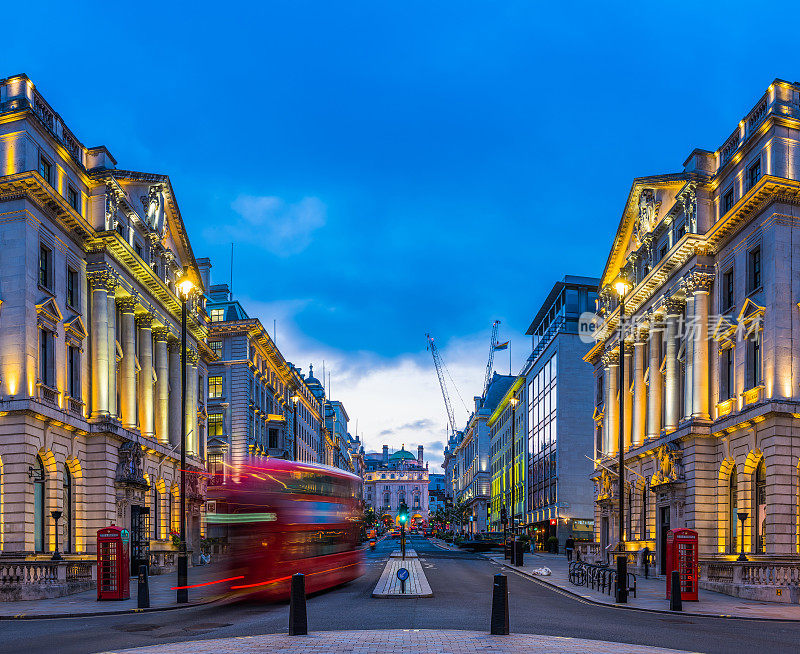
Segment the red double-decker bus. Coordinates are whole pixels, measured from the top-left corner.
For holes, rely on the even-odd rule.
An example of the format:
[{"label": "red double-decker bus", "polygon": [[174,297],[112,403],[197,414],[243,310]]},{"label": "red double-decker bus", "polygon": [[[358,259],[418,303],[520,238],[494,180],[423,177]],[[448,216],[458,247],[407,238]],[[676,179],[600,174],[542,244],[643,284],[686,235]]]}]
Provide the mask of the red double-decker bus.
[{"label": "red double-decker bus", "polygon": [[229,482],[208,488],[208,498],[216,501],[216,512],[206,516],[209,529],[226,536],[229,546],[227,578],[233,591],[266,599],[288,599],[292,573],[304,573],[307,592],[315,592],[353,580],[363,574],[363,551],[357,548],[360,525],[360,488],[363,481],[357,476],[332,467],[275,459],[265,459],[234,470]]}]

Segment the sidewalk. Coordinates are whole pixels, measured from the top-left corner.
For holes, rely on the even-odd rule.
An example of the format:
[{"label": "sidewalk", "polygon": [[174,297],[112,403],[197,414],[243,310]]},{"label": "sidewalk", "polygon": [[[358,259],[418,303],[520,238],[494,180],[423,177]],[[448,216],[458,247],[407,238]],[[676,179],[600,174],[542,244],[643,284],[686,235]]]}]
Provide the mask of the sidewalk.
[{"label": "sidewalk", "polygon": [[[176,573],[165,575],[149,576],[150,609],[137,609],[138,579],[132,577],[130,581],[130,599],[114,601],[97,601],[97,593],[96,589],[57,598],[25,601],[0,602],[0,620],[17,619],[30,619],[46,617],[71,617],[118,613],[174,609],[203,604],[217,599],[221,592],[228,584],[213,584],[189,589],[189,604],[176,604],[176,591],[170,589],[177,584]],[[189,567],[189,585],[213,582],[224,576],[225,566],[213,563],[209,566]]]},{"label": "sidewalk", "polygon": [[273,654],[323,654],[341,652],[364,654],[411,652],[418,654],[473,654],[477,652],[488,652],[504,654],[562,654],[576,652],[602,654],[676,654],[680,651],[635,645],[541,635],[518,634],[492,636],[483,632],[444,630],[387,630],[383,631],[346,631],[316,632],[306,636],[292,636],[276,634],[184,642],[121,650],[128,653],[192,654],[238,654],[244,652],[269,652]]},{"label": "sidewalk", "polygon": [[[683,613],[719,617],[784,620],[800,620],[800,605],[794,605],[747,600],[700,589],[698,602],[682,602]],[[512,568],[527,576],[593,602],[615,606],[624,606],[615,604],[613,593],[609,595],[585,586],[575,586],[568,581],[568,563],[564,555],[537,553],[525,553],[524,568]],[[629,596],[627,607],[637,609],[669,612],[669,602],[666,598],[666,581],[662,579],[645,579],[637,574],[637,597]],[[502,553],[490,553],[485,556],[496,563],[511,568],[504,559]],[[531,574],[532,569],[544,566],[550,568],[553,575],[544,577]]]}]

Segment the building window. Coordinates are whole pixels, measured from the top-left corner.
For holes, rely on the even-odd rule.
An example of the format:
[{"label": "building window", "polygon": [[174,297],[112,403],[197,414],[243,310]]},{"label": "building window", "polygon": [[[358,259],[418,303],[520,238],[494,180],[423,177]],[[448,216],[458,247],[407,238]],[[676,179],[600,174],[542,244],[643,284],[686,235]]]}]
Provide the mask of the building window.
[{"label": "building window", "polygon": [[222,341],[209,341],[210,348],[215,355],[220,359],[222,355]]},{"label": "building window", "polygon": [[210,313],[211,322],[220,322],[224,321],[224,309],[220,308],[212,309]]},{"label": "building window", "polygon": [[152,536],[154,540],[159,540],[160,520],[160,493],[157,486],[153,485],[152,489],[151,502],[152,508],[151,512],[152,518],[151,522],[152,526]]},{"label": "building window", "polygon": [[67,186],[67,199],[68,203],[77,213],[81,214],[80,201],[80,194],[71,186]]},{"label": "building window", "polygon": [[79,288],[78,275],[77,271],[70,267],[67,267],[67,274],[66,299],[69,306],[77,309],[79,302]]},{"label": "building window", "polygon": [[721,380],[721,397],[723,400],[733,397],[735,385],[734,382],[734,352],[733,348],[727,348],[722,353]]},{"label": "building window", "polygon": [[639,536],[641,540],[646,540],[648,536],[647,525],[648,503],[648,489],[646,484],[642,489],[641,501],[640,524],[640,532]]},{"label": "building window", "polygon": [[213,377],[209,377],[208,382],[208,395],[209,399],[220,399],[223,395],[223,376],[215,376]]},{"label": "building window", "polygon": [[41,553],[45,551],[45,482],[45,469],[41,458],[37,455],[34,465],[30,471],[34,486],[34,550]]},{"label": "building window", "polygon": [[731,470],[729,482],[728,531],[728,553],[736,553],[738,550],[738,488],[737,469],[735,464]]},{"label": "building window", "polygon": [[748,253],[748,289],[750,293],[761,287],[761,254],[760,247],[756,247]]},{"label": "building window", "polygon": [[734,272],[732,268],[723,273],[722,296],[722,311],[728,311],[734,304],[735,293],[734,290]]},{"label": "building window", "polygon": [[761,344],[762,332],[758,331],[749,338],[747,342],[747,387],[752,388],[760,385],[762,380],[761,369]]},{"label": "building window", "polygon": [[223,414],[219,413],[213,414],[208,414],[208,437],[217,436],[223,436]]},{"label": "building window", "polygon": [[275,449],[278,448],[279,430],[274,428],[270,428],[268,437],[269,439],[269,448]]},{"label": "building window", "polygon": [[748,185],[748,189],[752,189],[755,185],[761,176],[761,172],[760,157],[748,168],[747,175]]},{"label": "building window", "polygon": [[78,347],[70,345],[67,348],[67,394],[72,398],[80,398],[80,351]]},{"label": "building window", "polygon": [[52,250],[43,244],[40,244],[39,269],[39,285],[47,289],[51,289],[52,269]]},{"label": "building window", "polygon": [[40,356],[39,365],[39,379],[42,384],[49,387],[53,387],[53,337],[52,333],[44,329],[39,329],[39,337],[40,345],[39,352]]},{"label": "building window", "polygon": [[668,244],[663,244],[660,250],[659,256],[659,260],[660,260],[666,257],[668,249]]},{"label": "building window", "polygon": [[753,491],[755,512],[754,517],[754,531],[755,553],[765,553],[766,545],[766,471],[763,457],[756,468]]},{"label": "building window", "polygon": [[732,187],[723,195],[723,215],[728,213],[732,209],[734,205],[734,191]]},{"label": "building window", "polygon": [[224,480],[224,468],[223,455],[218,453],[208,455],[208,468],[211,475],[211,479],[210,481],[211,485],[221,485]]},{"label": "building window", "polygon": [[39,172],[42,177],[47,183],[52,185],[52,164],[44,157],[40,155],[39,164]]},{"label": "building window", "polygon": [[64,468],[62,504],[62,526],[63,530],[61,542],[63,543],[63,552],[68,553],[73,552],[73,518],[74,514],[73,507],[73,481],[71,472],[65,464]]}]

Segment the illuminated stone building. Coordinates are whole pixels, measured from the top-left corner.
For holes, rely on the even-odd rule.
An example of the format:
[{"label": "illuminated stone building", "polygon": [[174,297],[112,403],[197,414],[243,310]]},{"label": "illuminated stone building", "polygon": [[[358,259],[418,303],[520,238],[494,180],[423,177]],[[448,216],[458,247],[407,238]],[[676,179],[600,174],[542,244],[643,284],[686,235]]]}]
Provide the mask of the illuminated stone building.
[{"label": "illuminated stone building", "polygon": [[[800,467],[800,353],[795,345],[800,339],[800,87],[777,79],[716,151],[693,150],[679,172],[634,179],[601,281],[596,345],[585,357],[594,367],[597,386],[596,418],[596,536],[603,548],[616,546],[618,501],[626,504],[625,537],[632,561],[640,562],[644,546],[655,552],[658,568],[665,566],[665,542],[668,529],[685,526],[698,531],[704,585],[735,594],[788,601],[789,592],[764,591],[763,584],[786,585],[785,571],[778,574],[775,561],[791,562],[794,576],[800,559],[798,524],[798,471]],[[620,316],[613,283],[622,271],[633,286],[625,299],[624,375],[620,374],[619,348]],[[622,499],[616,490],[620,391],[625,416],[623,442],[628,482]],[[733,562],[741,548],[752,562],[744,566]],[[746,514],[743,525],[736,516]]]},{"label": "illuminated stone building", "polygon": [[399,506],[404,502],[408,505],[411,524],[419,526],[427,524],[428,518],[429,496],[428,490],[429,480],[427,463],[423,462],[423,446],[419,446],[416,459],[411,452],[405,450],[404,446],[390,455],[388,446],[384,444],[382,455],[372,454],[365,455],[364,492],[365,506],[372,507],[377,511],[384,510],[396,524]]},{"label": "illuminated stone building", "polygon": [[[174,287],[185,266],[198,287],[201,279],[170,179],[164,175],[119,169],[106,147],[85,147],[25,75],[0,80],[0,242],[0,519],[2,555],[49,557],[57,540],[51,511],[61,511],[58,543],[68,558],[91,558],[97,529],[113,524],[131,529],[133,565],[147,556],[147,545],[168,547],[169,531],[178,529],[178,496],[181,405],[179,351],[181,304]],[[204,344],[207,320],[202,302],[192,304],[188,320],[188,467],[199,470],[205,467],[205,362],[211,354]],[[199,475],[189,475],[189,547],[195,546],[199,535],[203,485]]]},{"label": "illuminated stone building", "polygon": [[[209,364],[208,391],[209,468],[216,478],[226,478],[226,471],[243,463],[250,456],[269,456],[318,463],[321,451],[321,406],[313,391],[319,383],[311,374],[307,381],[299,370],[285,359],[259,320],[248,316],[241,304],[232,298],[227,284],[210,285],[211,260],[201,258],[199,262],[208,292],[206,307],[210,318],[208,345],[217,358]],[[296,430],[297,447],[294,440]]]}]

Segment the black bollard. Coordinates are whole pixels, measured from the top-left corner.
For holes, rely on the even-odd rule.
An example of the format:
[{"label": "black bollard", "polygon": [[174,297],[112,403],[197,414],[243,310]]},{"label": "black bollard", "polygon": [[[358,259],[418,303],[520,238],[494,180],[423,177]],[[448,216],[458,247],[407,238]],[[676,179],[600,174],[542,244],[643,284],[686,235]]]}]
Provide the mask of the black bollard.
[{"label": "black bollard", "polygon": [[509,635],[509,618],[508,599],[507,576],[498,574],[494,576],[491,619],[490,632],[493,635]]},{"label": "black bollard", "polygon": [[289,614],[289,636],[302,635],[307,635],[308,631],[307,624],[306,599],[305,592],[305,581],[304,574],[298,573],[292,575],[291,582],[290,607]]},{"label": "black bollard", "polygon": [[628,598],[627,577],[627,558],[624,554],[617,557],[616,584],[616,592],[615,603],[627,603]]},{"label": "black bollard", "polygon": [[649,559],[650,551],[648,547],[643,548],[643,557],[644,573],[645,579],[649,579]]},{"label": "black bollard", "polygon": [[137,594],[137,606],[139,609],[146,608],[150,608],[150,600],[148,574],[148,569],[147,565],[140,564],[138,573]]},{"label": "black bollard", "polygon": [[680,572],[674,569],[671,574],[670,611],[682,611],[682,600],[680,584]]}]

